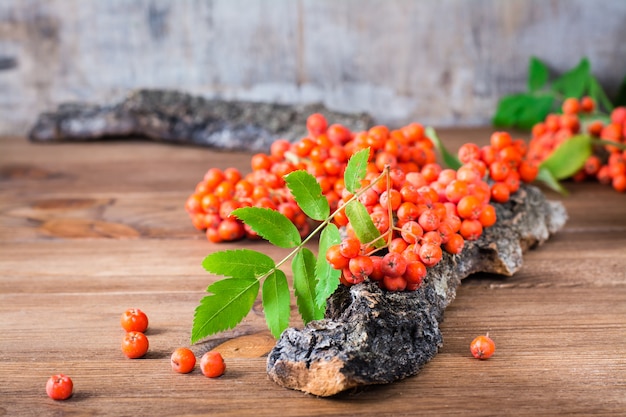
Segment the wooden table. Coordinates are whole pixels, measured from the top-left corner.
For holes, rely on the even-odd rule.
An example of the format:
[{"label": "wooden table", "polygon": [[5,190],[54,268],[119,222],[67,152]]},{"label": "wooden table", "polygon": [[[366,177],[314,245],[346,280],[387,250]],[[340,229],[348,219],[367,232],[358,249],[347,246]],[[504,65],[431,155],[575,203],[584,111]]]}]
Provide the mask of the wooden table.
[{"label": "wooden table", "polygon": [[[218,249],[245,246],[264,251],[277,260],[287,253],[262,243],[210,244],[191,225],[182,205],[208,167],[234,166],[248,172],[249,155],[139,141],[119,141],[76,144],[34,145],[23,138],[5,137],[0,140],[0,416],[82,415],[150,416],[163,415],[347,416],[356,415],[475,415],[626,414],[626,197],[598,184],[568,184],[572,195],[562,199],[571,217],[566,228],[541,247],[526,254],[524,268],[512,278],[478,275],[464,281],[443,322],[444,347],[420,374],[397,383],[345,393],[327,400],[278,387],[265,374],[266,354],[274,346],[258,304],[239,327],[192,347],[198,355],[214,347],[222,351],[227,361],[227,374],[216,380],[203,377],[197,367],[191,375],[173,374],[168,361],[174,347],[188,346],[194,309],[207,287],[215,278],[201,268],[202,257]],[[128,307],[141,307],[150,317],[150,352],[143,360],[127,360],[119,350],[123,332],[119,324],[120,314]],[[60,372],[69,374],[75,382],[75,393],[69,401],[56,402],[45,396],[46,378]],[[472,338],[488,331],[497,343],[497,352],[488,362],[471,359],[468,347]],[[464,141],[487,142],[488,129],[440,131],[440,135],[454,150]],[[548,191],[549,198],[562,198]]]}]

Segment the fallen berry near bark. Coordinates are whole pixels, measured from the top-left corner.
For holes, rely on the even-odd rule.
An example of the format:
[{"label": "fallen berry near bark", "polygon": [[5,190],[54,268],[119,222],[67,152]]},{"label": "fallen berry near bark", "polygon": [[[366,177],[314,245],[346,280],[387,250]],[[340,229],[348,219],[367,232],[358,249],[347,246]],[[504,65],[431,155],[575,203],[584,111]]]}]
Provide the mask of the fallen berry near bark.
[{"label": "fallen berry near bark", "polygon": [[207,377],[211,378],[215,378],[219,377],[224,374],[226,367],[222,356],[219,352],[215,351],[209,351],[204,354],[201,359],[200,366],[202,373]]},{"label": "fallen berry near bark", "polygon": [[171,354],[171,366],[174,371],[180,373],[190,373],[194,369],[196,362],[196,358],[194,354],[190,349],[186,348],[178,348]]},{"label": "fallen berry near bark", "polygon": [[470,350],[473,356],[478,359],[484,360],[490,358],[494,354],[495,350],[495,343],[488,335],[484,336],[481,335],[477,337],[471,342],[470,346]]}]

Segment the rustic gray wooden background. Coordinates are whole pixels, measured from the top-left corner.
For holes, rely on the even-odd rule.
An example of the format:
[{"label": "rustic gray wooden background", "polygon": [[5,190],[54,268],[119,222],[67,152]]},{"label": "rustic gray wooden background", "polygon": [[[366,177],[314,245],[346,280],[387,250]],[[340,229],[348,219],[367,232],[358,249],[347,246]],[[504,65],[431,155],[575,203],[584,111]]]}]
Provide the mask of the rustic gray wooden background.
[{"label": "rustic gray wooden background", "polygon": [[584,55],[591,59],[593,71],[610,92],[614,92],[626,72],[626,0],[450,0],[430,1],[386,0],[177,0],[0,0],[0,133],[25,133],[40,112],[54,109],[60,102],[77,101],[108,103],[119,101],[131,89],[144,87],[177,89],[210,97],[233,98],[290,103],[321,102],[338,111],[368,111],[378,122],[396,125],[414,120],[439,126],[488,124],[499,96],[524,89],[528,58],[533,54],[548,62],[553,71],[561,72],[574,66]]}]

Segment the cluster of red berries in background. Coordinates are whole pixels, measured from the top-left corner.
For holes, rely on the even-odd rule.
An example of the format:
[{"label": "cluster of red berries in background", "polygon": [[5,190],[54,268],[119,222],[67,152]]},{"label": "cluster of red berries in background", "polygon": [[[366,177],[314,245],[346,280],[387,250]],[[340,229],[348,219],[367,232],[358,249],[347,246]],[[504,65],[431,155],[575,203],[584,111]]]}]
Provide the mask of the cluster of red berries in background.
[{"label": "cluster of red berries in background", "polygon": [[[131,359],[136,359],[145,356],[149,347],[149,343],[145,333],[148,327],[148,316],[141,310],[134,307],[125,311],[121,316],[120,323],[122,327],[126,332],[122,342],[121,350],[125,356]],[[49,397],[55,400],[66,400],[73,394],[73,380],[65,374],[57,374],[50,377],[46,384],[46,392]],[[207,351],[200,359],[200,369],[203,375],[210,378],[217,378],[224,374],[226,367],[223,357],[218,351]],[[173,371],[180,373],[189,373],[194,370],[196,363],[196,356],[189,348],[181,347],[174,350],[170,358],[170,363]]]},{"label": "cluster of red berries in background", "polygon": [[[536,162],[540,162],[548,158],[557,147],[575,135],[586,132],[595,138],[618,144],[626,144],[626,107],[617,107],[611,113],[609,123],[593,117],[593,113],[596,108],[595,102],[589,96],[581,99],[569,98],[564,101],[562,107],[562,114],[549,114],[544,121],[535,125],[532,130],[532,138],[529,144],[528,158]],[[609,184],[617,191],[626,193],[626,151],[610,144],[596,145],[593,154],[588,158],[583,168],[572,177],[576,181],[582,181],[588,179],[595,179],[603,184]]]},{"label": "cluster of red berries in background", "polygon": [[354,234],[344,210],[337,211],[332,222],[346,230],[347,238],[327,251],[327,259],[334,268],[342,270],[341,281],[346,285],[358,284],[368,277],[389,290],[414,290],[418,288],[428,269],[442,260],[444,250],[452,254],[459,254],[466,240],[478,240],[484,229],[496,223],[496,212],[491,202],[505,203],[520,186],[520,181],[532,182],[538,173],[537,164],[526,159],[527,145],[522,139],[513,140],[506,131],[492,134],[490,145],[482,147],[469,143],[459,149],[459,159],[463,165],[457,170],[442,168],[437,162],[433,143],[427,137],[423,126],[415,122],[394,131],[384,126],[375,126],[367,131],[353,132],[339,124],[329,125],[322,114],[312,114],[307,121],[308,136],[295,143],[280,139],[271,144],[270,154],[258,153],[251,158],[252,172],[244,177],[235,169],[209,169],[185,205],[195,227],[205,231],[209,241],[216,242],[258,237],[245,224],[231,215],[234,209],[247,206],[259,206],[278,210],[293,222],[304,236],[309,232],[311,221],[298,207],[285,184],[283,176],[295,170],[305,170],[316,178],[333,212],[355,197],[345,187],[343,175],[349,159],[353,154],[366,148],[370,150],[367,173],[357,197],[366,208],[385,242],[385,247],[374,250],[371,242],[360,242]]}]

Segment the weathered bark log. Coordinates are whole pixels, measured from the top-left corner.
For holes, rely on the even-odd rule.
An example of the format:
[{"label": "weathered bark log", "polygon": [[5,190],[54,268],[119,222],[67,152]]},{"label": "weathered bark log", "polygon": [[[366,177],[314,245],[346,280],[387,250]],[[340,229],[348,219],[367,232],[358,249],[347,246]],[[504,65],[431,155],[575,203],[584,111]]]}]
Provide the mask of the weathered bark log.
[{"label": "weathered bark log", "polygon": [[37,142],[80,141],[117,137],[138,136],[165,142],[206,146],[227,150],[268,151],[272,142],[279,138],[295,141],[306,135],[306,118],[313,113],[321,113],[334,123],[340,123],[355,131],[365,130],[374,123],[368,114],[349,114],[332,112],[320,104],[297,106],[255,102],[211,100],[175,91],[151,90],[137,90],[129,95],[127,99],[114,106],[100,106],[81,103],[60,105],[56,112],[41,114],[29,134],[31,140]]},{"label": "weathered bark log", "polygon": [[457,287],[462,279],[473,273],[486,272],[511,276],[522,267],[522,252],[545,241],[565,224],[567,216],[563,204],[547,201],[539,189],[528,185],[512,196],[508,204],[496,205],[498,220],[495,226],[486,229],[479,241],[467,242],[461,254],[453,256],[444,252],[444,259],[430,270],[421,287],[416,292],[389,292],[381,290],[375,283],[367,282],[349,288],[342,286],[329,298],[325,319],[310,323],[302,329],[289,328],[282,335],[268,357],[267,370],[269,377],[279,385],[319,396],[331,396],[347,389],[368,385],[388,383],[417,374],[422,367],[436,355],[443,342],[439,326],[445,309],[455,297]]}]

